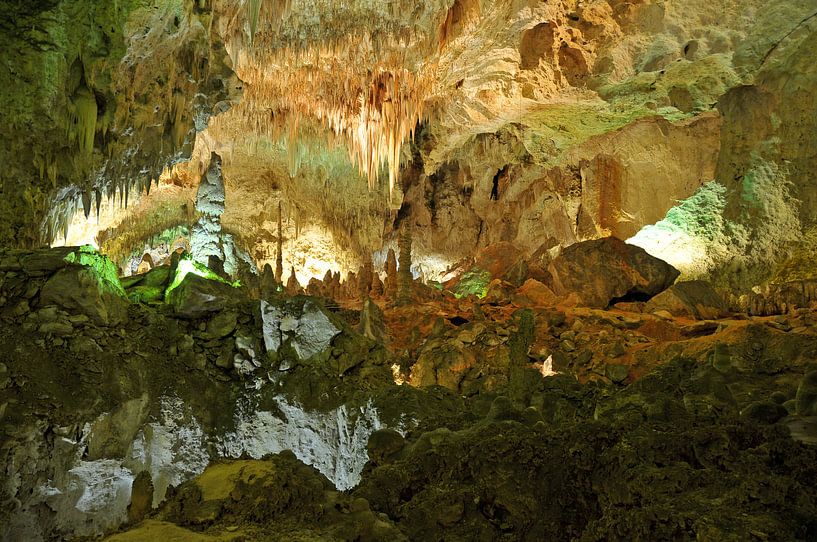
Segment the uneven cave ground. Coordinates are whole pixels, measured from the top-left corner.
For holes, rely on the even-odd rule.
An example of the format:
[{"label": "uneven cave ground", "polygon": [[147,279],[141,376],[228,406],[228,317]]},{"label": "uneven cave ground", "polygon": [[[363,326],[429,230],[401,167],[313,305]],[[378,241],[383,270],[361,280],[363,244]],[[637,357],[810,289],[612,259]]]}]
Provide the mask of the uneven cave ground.
[{"label": "uneven cave ground", "polygon": [[[287,294],[280,285],[267,292],[190,272],[176,282],[181,266],[155,269],[127,283],[154,282],[167,293],[159,302],[131,302],[105,257],[84,248],[5,250],[0,257],[1,283],[3,518],[6,539],[162,540],[811,540],[817,535],[817,416],[817,314],[808,307],[773,317],[731,312],[708,319],[672,315],[666,310],[636,312],[631,301],[599,309],[532,300],[530,279],[508,300],[453,295],[415,282],[410,305],[393,304],[384,298],[343,302],[330,311],[324,298]],[[389,346],[359,332],[367,320]],[[412,385],[394,383],[397,373],[410,378]],[[488,289],[513,287],[496,279]]]}]

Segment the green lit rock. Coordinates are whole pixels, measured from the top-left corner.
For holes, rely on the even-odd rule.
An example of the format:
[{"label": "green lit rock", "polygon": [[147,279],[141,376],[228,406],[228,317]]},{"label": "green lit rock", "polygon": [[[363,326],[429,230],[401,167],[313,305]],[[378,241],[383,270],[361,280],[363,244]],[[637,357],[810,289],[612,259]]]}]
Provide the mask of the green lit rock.
[{"label": "green lit rock", "polygon": [[136,303],[144,303],[159,302],[163,300],[165,291],[163,287],[141,285],[132,288],[127,291],[127,296],[130,301]]},{"label": "green lit rock", "polygon": [[193,273],[187,273],[177,286],[174,281],[174,287],[168,290],[166,300],[172,307],[175,314],[180,317],[192,319],[206,316],[223,310],[235,297],[235,290],[231,285],[203,277]]},{"label": "green lit rock", "polygon": [[81,266],[70,266],[55,273],[44,285],[40,294],[40,306],[55,305],[69,312],[86,315],[97,324],[108,325],[114,325],[126,319],[127,301],[108,281],[102,279],[95,269]]},{"label": "green lit rock", "polygon": [[455,296],[459,298],[474,295],[482,299],[487,294],[488,286],[491,280],[491,275],[490,271],[475,268],[464,273],[453,290]]},{"label": "green lit rock", "polygon": [[141,285],[146,286],[160,287],[164,288],[169,284],[171,272],[171,267],[167,265],[164,265],[153,268],[144,275],[144,279]]},{"label": "green lit rock", "polygon": [[83,266],[93,270],[100,284],[106,288],[118,294],[124,294],[124,290],[118,277],[118,270],[116,266],[108,257],[103,255],[98,252],[91,246],[82,246],[65,256],[64,260],[69,263]]}]

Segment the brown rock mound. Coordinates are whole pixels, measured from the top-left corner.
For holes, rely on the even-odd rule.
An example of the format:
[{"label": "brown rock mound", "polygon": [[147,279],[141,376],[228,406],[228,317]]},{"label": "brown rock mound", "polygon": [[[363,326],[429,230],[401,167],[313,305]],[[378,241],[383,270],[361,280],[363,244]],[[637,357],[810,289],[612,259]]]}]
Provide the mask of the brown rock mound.
[{"label": "brown rock mound", "polygon": [[677,283],[654,297],[644,307],[644,312],[652,312],[664,309],[674,316],[685,316],[700,319],[715,319],[723,317],[729,312],[727,304],[720,295],[713,288],[709,282],[697,280]]},{"label": "brown rock mound", "polygon": [[664,261],[650,255],[641,248],[612,237],[575,243],[567,248],[549,264],[550,287],[557,295],[566,297],[576,304],[589,307],[604,308],[619,300],[635,300],[644,301],[668,288],[681,273]]}]

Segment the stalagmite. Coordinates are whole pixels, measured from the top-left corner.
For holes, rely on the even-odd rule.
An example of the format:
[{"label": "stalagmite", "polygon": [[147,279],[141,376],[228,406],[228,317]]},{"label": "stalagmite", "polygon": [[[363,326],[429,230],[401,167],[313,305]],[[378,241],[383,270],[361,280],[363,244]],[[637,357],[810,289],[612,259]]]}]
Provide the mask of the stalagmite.
[{"label": "stalagmite", "polygon": [[365,297],[363,303],[358,330],[364,335],[370,339],[385,344],[387,332],[384,323],[384,317],[383,313],[374,301],[370,297]]},{"label": "stalagmite", "polygon": [[261,294],[263,298],[267,298],[275,292],[276,292],[279,284],[274,275],[271,267],[268,263],[264,265],[260,282]]},{"label": "stalagmite", "polygon": [[278,229],[277,248],[276,261],[275,278],[281,283],[283,279],[283,258],[282,253],[283,239],[282,216],[282,207],[280,199],[278,205]]},{"label": "stalagmite", "polygon": [[339,299],[341,292],[341,287],[340,272],[335,271],[332,275],[331,284],[331,296],[335,299]]},{"label": "stalagmite", "polygon": [[390,248],[387,254],[385,266],[386,279],[385,282],[385,295],[388,300],[392,302],[396,301],[397,297],[398,282],[397,275],[397,262],[394,250]]},{"label": "stalagmite", "polygon": [[358,282],[357,275],[353,272],[349,272],[346,281],[342,285],[342,297],[345,299],[353,299],[357,298],[358,288]]},{"label": "stalagmite", "polygon": [[299,295],[303,293],[303,291],[297,279],[295,272],[294,267],[291,268],[291,273],[287,281],[286,286],[287,293],[291,296]]},{"label": "stalagmite", "polygon": [[413,279],[411,271],[411,248],[412,240],[410,227],[404,225],[401,231],[398,239],[399,257],[399,267],[397,275],[398,288],[397,299],[397,304],[402,305],[410,304],[412,300],[412,291]]},{"label": "stalagmite", "polygon": [[373,297],[382,297],[384,292],[384,286],[382,281],[377,273],[373,273],[371,283],[370,292]]},{"label": "stalagmite", "polygon": [[360,267],[358,275],[358,292],[360,300],[364,300],[369,296],[369,292],[372,284],[373,267],[370,259],[364,265]]}]

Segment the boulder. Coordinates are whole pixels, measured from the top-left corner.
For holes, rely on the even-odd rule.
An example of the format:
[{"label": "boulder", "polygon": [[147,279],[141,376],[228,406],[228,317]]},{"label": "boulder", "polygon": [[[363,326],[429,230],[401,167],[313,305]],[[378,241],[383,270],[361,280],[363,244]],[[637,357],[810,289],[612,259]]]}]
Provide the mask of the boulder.
[{"label": "boulder", "polygon": [[487,291],[488,285],[493,279],[509,283],[514,287],[522,286],[528,275],[528,265],[523,251],[511,243],[507,242],[500,242],[487,246],[479,251],[473,263],[460,266],[460,270],[465,270],[444,284],[445,288],[450,290],[459,296],[465,296],[471,294],[484,297]]},{"label": "boulder", "polygon": [[205,332],[202,336],[206,339],[219,339],[227,336],[233,333],[237,325],[238,313],[232,310],[228,310],[217,314],[207,322]]},{"label": "boulder", "polygon": [[261,299],[260,305],[265,349],[269,352],[277,352],[283,344],[289,342],[300,360],[305,360],[328,349],[334,337],[341,332],[341,328],[333,322],[331,317],[312,299],[300,298],[287,303],[275,304]]},{"label": "boulder", "polygon": [[543,307],[556,305],[557,298],[553,291],[541,282],[532,278],[526,281],[516,292],[512,299],[514,305],[521,306]]},{"label": "boulder", "polygon": [[235,290],[231,285],[215,280],[211,280],[189,272],[178,286],[169,291],[167,298],[168,303],[172,306],[175,313],[179,317],[192,319],[206,316],[223,310],[235,296]]},{"label": "boulder", "polygon": [[510,242],[500,242],[485,247],[477,253],[474,267],[489,271],[492,279],[499,279],[512,284],[517,287],[523,284],[527,276],[528,269],[524,252]]},{"label": "boulder", "polygon": [[33,277],[48,276],[70,264],[64,259],[70,254],[77,250],[77,247],[58,247],[58,248],[39,250],[29,253],[21,255],[19,259],[21,267],[26,274]]},{"label": "boulder", "polygon": [[641,248],[612,237],[575,243],[566,248],[550,264],[548,270],[551,277],[549,286],[557,295],[569,298],[577,305],[599,308],[604,308],[620,300],[644,301],[668,288],[679,275],[679,271],[664,261],[650,255]]},{"label": "boulder", "polygon": [[729,312],[727,304],[707,281],[695,280],[676,283],[664,291],[658,294],[647,302],[643,310],[648,313],[664,310],[675,316],[684,316],[699,319],[715,319],[723,317]]},{"label": "boulder", "polygon": [[93,268],[75,265],[71,265],[55,273],[44,285],[40,294],[40,306],[55,305],[73,314],[84,314],[97,324],[106,325],[114,325],[125,319],[127,310],[128,302],[115,288],[101,277]]},{"label": "boulder", "polygon": [[171,267],[168,265],[162,265],[153,268],[144,275],[144,279],[141,284],[142,286],[161,287],[166,287],[171,279]]}]

